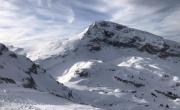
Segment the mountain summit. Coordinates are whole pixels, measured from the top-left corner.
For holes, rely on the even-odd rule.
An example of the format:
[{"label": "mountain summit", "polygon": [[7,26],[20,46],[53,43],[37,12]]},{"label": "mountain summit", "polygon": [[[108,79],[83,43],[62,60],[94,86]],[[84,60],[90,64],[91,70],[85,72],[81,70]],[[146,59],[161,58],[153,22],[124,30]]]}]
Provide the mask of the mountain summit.
[{"label": "mountain summit", "polygon": [[167,57],[171,56],[176,57],[180,57],[180,44],[174,42],[173,46],[172,43],[170,41],[166,40],[159,36],[146,32],[135,29],[122,25],[107,21],[98,21],[100,22],[96,22],[90,26],[87,32],[85,33],[84,38],[89,40],[90,44],[88,44],[90,48],[90,50],[100,50],[103,44],[109,45],[122,48],[122,47],[127,48],[134,48],[140,51],[147,52],[151,54],[156,54],[160,57]]}]

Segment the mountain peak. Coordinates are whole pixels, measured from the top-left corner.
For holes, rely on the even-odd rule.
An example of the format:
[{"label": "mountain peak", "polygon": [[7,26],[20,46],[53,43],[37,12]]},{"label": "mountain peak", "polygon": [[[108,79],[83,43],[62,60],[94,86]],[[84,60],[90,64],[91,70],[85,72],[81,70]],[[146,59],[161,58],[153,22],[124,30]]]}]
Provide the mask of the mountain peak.
[{"label": "mountain peak", "polygon": [[138,39],[142,41],[140,42],[149,43],[153,43],[153,45],[162,46],[164,45],[164,41],[163,37],[158,36],[147,32],[131,28],[128,27],[124,25],[119,24],[109,21],[97,21],[91,25],[90,26],[86,34],[86,36],[90,37],[99,38],[112,39],[127,42],[131,40],[132,39]]},{"label": "mountain peak", "polygon": [[109,21],[96,21],[95,20],[94,25],[104,27],[104,28],[113,27],[117,29],[117,30],[125,28],[127,28],[127,26],[119,24]]},{"label": "mountain peak", "polygon": [[177,52],[173,52],[169,50],[178,51],[180,50],[179,48],[174,48],[178,46],[172,45],[170,47],[169,41],[168,41],[162,37],[152,34],[151,33],[128,27],[120,24],[114,23],[110,21],[98,21],[89,26],[89,28],[85,34],[84,35],[83,39],[87,40],[88,42],[88,44],[87,44],[90,48],[90,50],[96,49],[94,50],[99,50],[104,44],[109,45],[116,47],[134,48],[140,51],[149,52],[147,53],[153,54],[157,54],[161,57],[176,56],[180,56],[180,54]]}]

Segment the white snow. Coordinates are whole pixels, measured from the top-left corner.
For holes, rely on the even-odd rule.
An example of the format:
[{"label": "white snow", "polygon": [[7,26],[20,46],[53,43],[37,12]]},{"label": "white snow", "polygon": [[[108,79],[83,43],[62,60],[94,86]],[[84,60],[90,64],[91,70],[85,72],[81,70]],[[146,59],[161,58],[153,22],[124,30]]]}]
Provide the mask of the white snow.
[{"label": "white snow", "polygon": [[[34,90],[30,89],[26,89],[18,87],[14,87],[10,86],[10,87],[5,86],[5,87],[0,86],[1,91],[0,92],[0,110],[100,110],[100,109],[86,105],[79,104],[66,100],[62,98],[51,95],[49,93],[45,92],[41,92]],[[3,91],[5,90],[6,92]]]},{"label": "white snow", "polygon": [[[134,35],[139,37],[144,40],[137,45],[142,46],[148,43],[154,46],[156,46],[160,49],[164,48],[164,43],[170,42],[158,36],[145,32],[125,27],[124,31],[130,29],[130,33],[122,34],[124,32],[123,30],[117,31],[115,29],[116,24],[109,23],[111,25],[107,28],[101,27],[99,23],[94,23],[96,24],[91,25],[89,29],[85,34],[82,39],[79,39],[79,44],[75,47],[75,51],[68,51],[65,57],[59,56],[55,56],[43,61],[40,61],[40,65],[47,69],[48,73],[52,73],[53,77],[57,79],[60,82],[72,89],[76,93],[81,95],[79,96],[83,102],[101,108],[111,110],[116,110],[120,108],[127,110],[158,110],[171,109],[178,110],[180,107],[177,101],[169,98],[162,94],[157,92],[156,90],[162,91],[166,93],[171,92],[179,96],[180,90],[179,86],[174,86],[179,83],[180,59],[179,57],[173,57],[161,58],[156,54],[151,54],[147,52],[143,52],[133,48],[121,47],[116,47],[110,44],[107,44],[103,42],[92,42],[90,41],[97,38],[100,39],[105,37],[102,33],[104,29],[105,30],[118,34],[108,39],[114,41],[126,42]],[[88,46],[90,44],[100,46],[101,50],[95,50],[91,51]],[[173,48],[177,51],[179,49],[176,43],[169,44],[171,49]],[[131,83],[140,84],[140,87],[137,87]],[[118,77],[125,81],[118,81]],[[121,37],[116,37],[119,35]]]},{"label": "white snow", "polygon": [[[44,46],[43,50],[39,49],[40,55],[36,58],[37,52],[30,57],[34,59],[39,63],[39,65],[47,70],[47,73],[43,73],[41,68],[38,69],[38,74],[32,74],[31,76],[38,85],[38,90],[22,88],[22,79],[30,76],[22,71],[27,69],[33,64],[30,60],[22,56],[20,56],[16,59],[9,57],[10,51],[5,51],[0,57],[0,76],[10,78],[16,81],[18,85],[12,84],[5,84],[7,83],[0,84],[0,109],[4,109],[27,110],[31,109],[38,110],[60,110],[58,109],[67,110],[93,110],[97,109],[114,110],[179,110],[180,108],[180,72],[180,57],[178,56],[180,51],[180,44],[166,40],[161,37],[145,32],[110,22],[96,22],[77,37],[63,42],[55,41],[51,44],[48,44]],[[134,43],[138,47],[124,46],[117,46],[111,42],[126,43],[132,43],[131,40],[135,38],[138,36],[140,40]],[[148,44],[155,47],[155,53],[147,52],[150,50],[142,51],[138,49]],[[66,98],[71,90],[73,94],[72,101],[67,100],[51,94],[48,94],[53,92]],[[159,55],[164,52],[170,56],[161,58]],[[56,83],[52,77],[47,74],[52,75],[60,84]],[[104,35],[104,31],[108,31],[108,36]],[[162,50],[165,48],[165,44],[169,46],[166,50]],[[65,85],[64,87],[61,83]]]}]

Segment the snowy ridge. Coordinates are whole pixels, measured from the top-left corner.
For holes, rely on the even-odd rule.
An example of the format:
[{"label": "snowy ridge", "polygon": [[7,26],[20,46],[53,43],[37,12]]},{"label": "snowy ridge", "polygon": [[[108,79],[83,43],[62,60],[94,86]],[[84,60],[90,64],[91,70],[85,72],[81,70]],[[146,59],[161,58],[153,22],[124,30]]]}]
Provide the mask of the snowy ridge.
[{"label": "snowy ridge", "polygon": [[36,89],[40,91],[42,91],[50,93],[60,97],[63,97],[68,99],[72,99],[73,97],[72,91],[66,87],[62,84],[55,81],[50,75],[46,74],[46,70],[45,70],[41,68],[37,65],[27,58],[23,56],[17,55],[14,53],[8,50],[8,49],[5,45],[1,44],[0,45],[0,86],[5,85],[13,85],[16,87],[20,87]]}]

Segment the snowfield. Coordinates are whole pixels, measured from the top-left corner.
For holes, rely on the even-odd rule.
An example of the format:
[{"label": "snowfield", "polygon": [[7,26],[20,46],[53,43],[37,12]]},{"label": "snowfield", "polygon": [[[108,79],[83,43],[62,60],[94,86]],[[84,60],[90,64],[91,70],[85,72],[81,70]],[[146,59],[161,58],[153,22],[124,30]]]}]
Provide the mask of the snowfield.
[{"label": "snowfield", "polygon": [[[30,110],[77,110],[101,110],[99,109],[108,110],[180,110],[180,44],[176,42],[166,40],[161,37],[154,35],[150,33],[134,29],[121,25],[106,21],[94,22],[89,28],[74,38],[66,41],[59,44],[59,41],[48,46],[48,48],[44,48],[42,56],[37,58],[35,54],[31,56],[39,65],[37,75],[32,74],[28,74],[21,70],[26,70],[32,65],[32,61],[24,59],[26,57],[18,56],[16,60],[10,57],[9,56],[9,51],[1,55],[0,65],[0,105],[1,109]],[[26,78],[31,76],[37,86],[37,89],[29,88],[24,88],[24,83],[22,79]],[[12,71],[18,71],[13,73]]]},{"label": "snowfield", "polygon": [[20,87],[13,87],[11,86],[7,87],[6,85],[2,87],[0,87],[0,110],[100,110],[100,109],[92,107],[91,106],[78,104],[67,100],[66,99],[54,96],[46,92],[40,92],[35,90],[22,88]]}]

